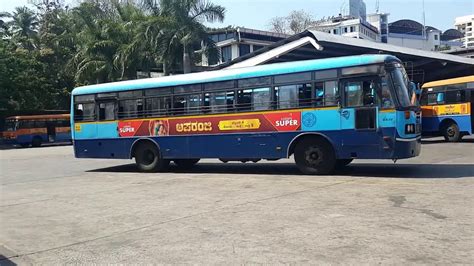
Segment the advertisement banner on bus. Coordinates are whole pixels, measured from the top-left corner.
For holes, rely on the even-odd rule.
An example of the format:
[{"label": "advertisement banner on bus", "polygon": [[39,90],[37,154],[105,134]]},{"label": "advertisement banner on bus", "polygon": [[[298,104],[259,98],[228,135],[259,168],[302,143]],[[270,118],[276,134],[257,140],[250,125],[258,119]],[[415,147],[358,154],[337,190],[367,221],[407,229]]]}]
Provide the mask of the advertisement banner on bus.
[{"label": "advertisement banner on bus", "polygon": [[119,121],[118,128],[120,137],[149,136],[187,135],[192,134],[217,134],[249,132],[274,132],[295,131],[300,129],[301,125],[301,112],[277,112],[279,113],[236,115],[227,115],[207,117],[188,117],[168,119],[155,119],[124,121]]}]

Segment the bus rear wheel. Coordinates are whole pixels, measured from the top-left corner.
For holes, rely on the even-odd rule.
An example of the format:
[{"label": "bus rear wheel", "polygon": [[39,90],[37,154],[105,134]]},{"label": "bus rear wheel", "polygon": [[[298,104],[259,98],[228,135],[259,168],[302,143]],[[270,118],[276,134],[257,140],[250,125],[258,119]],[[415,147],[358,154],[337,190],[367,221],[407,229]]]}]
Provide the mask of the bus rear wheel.
[{"label": "bus rear wheel", "polygon": [[163,171],[167,169],[169,165],[170,161],[162,159],[159,150],[157,146],[151,143],[145,142],[139,144],[135,151],[135,161],[137,166],[140,171],[145,172],[152,172]]},{"label": "bus rear wheel", "polygon": [[444,125],[441,131],[441,133],[444,137],[446,141],[451,142],[457,142],[461,140],[462,136],[460,132],[459,128],[457,124],[453,122],[448,122],[448,123]]},{"label": "bus rear wheel", "polygon": [[336,159],[334,151],[331,145],[327,141],[320,139],[304,139],[297,143],[295,149],[294,156],[296,164],[300,171],[305,174],[314,175],[320,175],[329,174],[333,172],[336,165]]},{"label": "bus rear wheel", "polygon": [[175,159],[174,162],[179,168],[184,169],[190,169],[198,163],[200,159]]}]

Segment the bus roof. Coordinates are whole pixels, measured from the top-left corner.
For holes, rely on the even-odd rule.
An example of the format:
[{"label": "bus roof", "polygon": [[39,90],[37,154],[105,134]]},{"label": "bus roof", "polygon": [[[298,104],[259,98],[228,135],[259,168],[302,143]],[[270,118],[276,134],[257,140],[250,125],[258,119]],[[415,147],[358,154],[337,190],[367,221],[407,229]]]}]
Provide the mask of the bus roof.
[{"label": "bus roof", "polygon": [[14,119],[17,120],[33,120],[52,119],[68,119],[70,118],[70,114],[53,114],[49,115],[35,115],[17,116],[13,116],[5,118],[8,120]]},{"label": "bus roof", "polygon": [[468,76],[456,78],[441,80],[430,82],[423,84],[422,88],[424,89],[430,87],[434,87],[448,85],[458,84],[463,83],[474,82],[474,75],[470,76]]},{"label": "bus roof", "polygon": [[222,81],[236,79],[240,79],[272,75],[284,74],[328,69],[383,63],[389,61],[399,61],[396,57],[388,55],[377,54],[375,55],[363,55],[322,59],[299,61],[271,64],[242,68],[219,70],[154,78],[141,79],[93,85],[78,87],[73,90],[72,95],[80,95],[96,93],[114,92],[121,91],[143,89],[193,84]]}]

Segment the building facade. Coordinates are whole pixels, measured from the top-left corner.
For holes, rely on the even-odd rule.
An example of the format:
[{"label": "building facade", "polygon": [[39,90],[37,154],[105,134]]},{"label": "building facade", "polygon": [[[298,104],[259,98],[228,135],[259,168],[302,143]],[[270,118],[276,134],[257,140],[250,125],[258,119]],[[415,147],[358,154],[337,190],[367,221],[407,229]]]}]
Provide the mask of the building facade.
[{"label": "building facade", "polygon": [[380,42],[385,43],[389,42],[388,41],[388,35],[389,31],[388,24],[388,18],[389,14],[387,13],[376,13],[372,14],[367,15],[367,22],[371,24],[372,26],[376,27],[379,33],[380,37]]},{"label": "building facade", "polygon": [[457,17],[455,20],[455,26],[457,30],[464,34],[463,47],[474,47],[474,14],[472,15]]},{"label": "building facade", "polygon": [[309,29],[347,37],[371,40],[371,41],[380,42],[380,35],[378,29],[374,26],[361,18],[356,18],[345,16],[340,16],[336,17],[333,17],[315,22]]},{"label": "building facade", "polygon": [[219,51],[219,55],[218,58],[207,58],[204,54],[202,57],[202,66],[213,66],[230,61],[238,57],[243,56],[273,43],[289,37],[291,35],[283,34],[240,27],[232,28],[220,29],[209,32],[211,38],[215,43]]}]

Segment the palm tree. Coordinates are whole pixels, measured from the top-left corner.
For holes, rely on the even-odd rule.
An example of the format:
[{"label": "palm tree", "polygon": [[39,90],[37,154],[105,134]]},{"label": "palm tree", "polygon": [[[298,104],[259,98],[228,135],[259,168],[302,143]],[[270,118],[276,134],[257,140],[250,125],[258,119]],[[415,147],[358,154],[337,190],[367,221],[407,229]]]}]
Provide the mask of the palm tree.
[{"label": "palm tree", "polygon": [[193,48],[197,45],[209,48],[204,50],[209,52],[209,49],[215,48],[215,43],[208,36],[206,28],[203,24],[205,21],[211,23],[216,21],[223,22],[225,14],[225,8],[219,5],[216,5],[206,0],[160,0],[161,15],[170,19],[171,27],[161,32],[160,48],[162,55],[165,70],[165,64],[174,62],[176,51],[180,51],[182,55],[183,72],[187,73],[191,72],[191,65]]},{"label": "palm tree", "polygon": [[37,30],[39,22],[37,17],[35,13],[30,9],[26,7],[16,7],[15,10],[11,16],[12,20],[6,23],[10,29],[13,38],[17,40],[15,41],[20,44],[25,48],[31,50],[36,47]]}]

